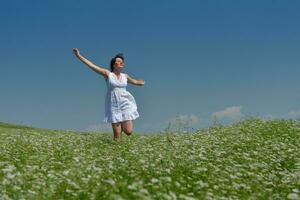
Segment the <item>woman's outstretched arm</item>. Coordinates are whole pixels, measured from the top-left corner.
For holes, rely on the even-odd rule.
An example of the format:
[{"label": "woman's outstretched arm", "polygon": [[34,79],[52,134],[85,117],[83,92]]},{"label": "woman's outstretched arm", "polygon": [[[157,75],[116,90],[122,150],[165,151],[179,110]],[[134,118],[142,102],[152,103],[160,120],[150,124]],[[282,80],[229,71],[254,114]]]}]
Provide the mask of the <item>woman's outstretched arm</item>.
[{"label": "woman's outstretched arm", "polygon": [[140,86],[142,86],[146,83],[145,82],[144,80],[136,80],[132,78],[127,74],[125,74],[127,79],[129,83]]},{"label": "woman's outstretched arm", "polygon": [[107,78],[109,74],[109,70],[106,69],[98,66],[94,64],[93,63],[82,56],[80,54],[79,50],[77,48],[73,48],[73,52],[77,58],[85,64],[94,71],[97,72],[97,73],[102,75],[106,78]]}]

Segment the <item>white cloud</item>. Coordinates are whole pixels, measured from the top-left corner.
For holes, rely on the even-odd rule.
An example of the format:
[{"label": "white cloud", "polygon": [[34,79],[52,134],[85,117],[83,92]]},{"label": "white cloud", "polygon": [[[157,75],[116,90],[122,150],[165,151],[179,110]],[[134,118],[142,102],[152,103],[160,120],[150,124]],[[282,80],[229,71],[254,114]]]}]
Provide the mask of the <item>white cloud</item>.
[{"label": "white cloud", "polygon": [[223,110],[212,113],[212,116],[215,117],[220,120],[225,119],[235,120],[239,120],[242,116],[241,109],[243,107],[239,106],[230,106],[232,107],[228,107]]},{"label": "white cloud", "polygon": [[287,118],[298,119],[300,118],[300,110],[296,111],[291,111],[283,115],[283,118]]},{"label": "white cloud", "polygon": [[276,115],[270,114],[264,115],[264,118],[269,119],[300,119],[300,110],[296,111],[291,111],[287,113],[280,115]]},{"label": "white cloud", "polygon": [[295,119],[300,118],[300,110],[296,111],[292,111],[288,112],[285,116],[287,118],[291,118]]}]

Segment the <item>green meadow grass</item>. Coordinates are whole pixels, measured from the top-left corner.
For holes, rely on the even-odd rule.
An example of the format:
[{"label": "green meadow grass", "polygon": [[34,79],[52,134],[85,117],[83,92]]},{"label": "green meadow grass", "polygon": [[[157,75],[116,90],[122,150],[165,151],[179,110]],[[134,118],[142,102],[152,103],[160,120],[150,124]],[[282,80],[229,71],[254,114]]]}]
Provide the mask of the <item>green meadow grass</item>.
[{"label": "green meadow grass", "polygon": [[171,133],[144,135],[136,133],[128,137],[123,134],[121,142],[113,141],[112,133],[84,133],[69,131],[46,130],[0,123],[0,199],[164,199],[168,200],[175,199],[300,199],[300,121],[292,120],[273,120],[247,119],[235,124],[224,126],[218,125],[189,134]]}]

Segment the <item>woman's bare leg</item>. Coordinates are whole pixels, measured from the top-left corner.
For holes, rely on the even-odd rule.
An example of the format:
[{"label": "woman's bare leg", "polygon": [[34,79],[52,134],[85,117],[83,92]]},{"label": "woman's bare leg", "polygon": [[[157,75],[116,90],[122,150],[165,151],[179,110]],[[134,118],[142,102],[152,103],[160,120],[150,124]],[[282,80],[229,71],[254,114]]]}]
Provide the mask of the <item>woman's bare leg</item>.
[{"label": "woman's bare leg", "polygon": [[121,139],[121,135],[122,129],[121,123],[112,123],[112,127],[114,134],[114,140],[120,140]]},{"label": "woman's bare leg", "polygon": [[128,134],[128,136],[132,134],[133,130],[133,125],[132,120],[128,120],[128,121],[121,122],[121,126],[123,131],[124,131],[127,136]]}]

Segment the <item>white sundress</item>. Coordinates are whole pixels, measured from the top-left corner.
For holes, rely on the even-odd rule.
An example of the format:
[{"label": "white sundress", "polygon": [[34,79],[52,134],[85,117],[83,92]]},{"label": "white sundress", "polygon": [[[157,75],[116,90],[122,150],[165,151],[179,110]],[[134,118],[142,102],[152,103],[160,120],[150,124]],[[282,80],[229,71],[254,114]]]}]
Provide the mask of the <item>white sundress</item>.
[{"label": "white sundress", "polygon": [[124,73],[120,73],[120,79],[118,80],[113,72],[110,72],[108,77],[106,80],[107,87],[107,91],[105,101],[105,117],[103,121],[107,123],[113,123],[122,122],[128,120],[134,120],[139,117],[139,114],[137,110],[137,106],[134,98],[126,89],[127,83],[127,79],[125,74]]}]

